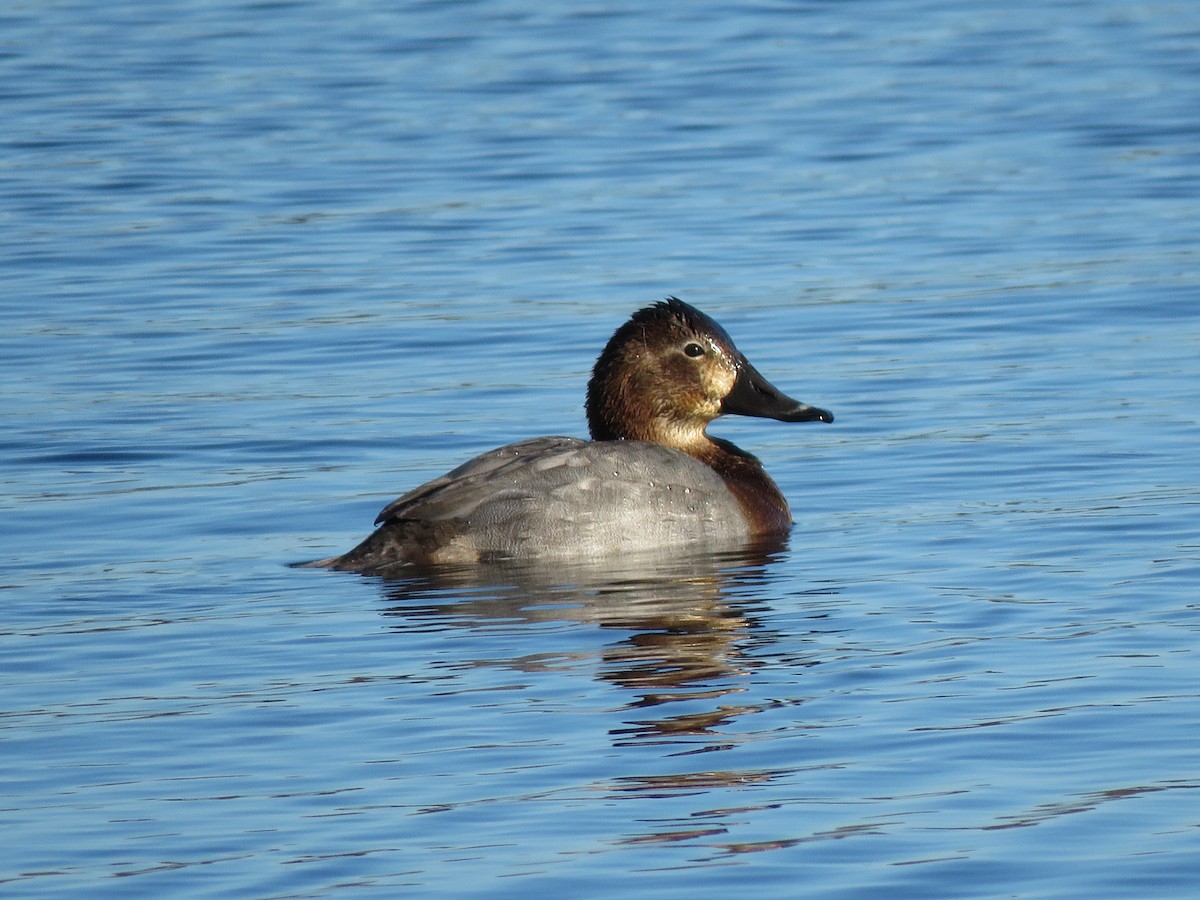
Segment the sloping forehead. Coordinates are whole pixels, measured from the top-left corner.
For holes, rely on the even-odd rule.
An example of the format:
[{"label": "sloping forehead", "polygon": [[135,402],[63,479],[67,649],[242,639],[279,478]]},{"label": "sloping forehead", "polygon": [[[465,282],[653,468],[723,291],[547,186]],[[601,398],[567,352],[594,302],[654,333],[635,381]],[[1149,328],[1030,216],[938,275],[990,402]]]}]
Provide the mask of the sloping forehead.
[{"label": "sloping forehead", "polygon": [[644,328],[661,329],[680,336],[689,335],[708,339],[729,351],[734,351],[734,345],[728,333],[713,319],[694,307],[674,297],[640,310],[632,316],[631,322]]}]

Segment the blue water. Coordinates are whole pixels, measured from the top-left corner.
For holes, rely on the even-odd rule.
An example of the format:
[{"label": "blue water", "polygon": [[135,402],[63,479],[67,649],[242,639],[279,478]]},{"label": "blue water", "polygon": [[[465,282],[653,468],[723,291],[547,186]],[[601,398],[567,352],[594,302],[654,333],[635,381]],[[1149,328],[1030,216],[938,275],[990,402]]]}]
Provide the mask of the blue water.
[{"label": "blue water", "polygon": [[[1200,403],[1200,7],[1191,2],[961,3],[531,3],[214,3],[10,3],[0,6],[0,537],[0,891],[7,896],[572,896],[1071,897],[1194,896],[1200,888],[1200,595]],[[583,433],[582,391],[596,352],[630,311],[675,293],[719,319],[764,374],[787,392],[836,412],[834,426],[727,420],[713,429],[759,455],[791,500],[797,523],[788,548],[770,556],[493,573],[391,582],[285,566],[350,548],[395,495],[489,447],[538,434]]]}]

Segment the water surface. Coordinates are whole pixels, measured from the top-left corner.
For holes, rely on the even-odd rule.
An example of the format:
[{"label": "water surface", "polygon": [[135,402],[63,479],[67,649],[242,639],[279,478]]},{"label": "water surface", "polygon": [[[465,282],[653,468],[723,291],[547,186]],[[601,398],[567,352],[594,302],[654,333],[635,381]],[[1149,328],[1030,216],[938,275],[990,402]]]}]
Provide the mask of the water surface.
[{"label": "water surface", "polygon": [[[1200,12],[1187,3],[1010,4],[993,11],[944,2],[605,4],[482,3],[10,4],[0,12],[0,272],[3,276],[0,617],[0,823],[0,886],[14,896],[672,896],[753,890],[764,896],[1193,896],[1197,889],[1199,491],[1197,469]],[[492,446],[540,434],[583,434],[582,391],[596,352],[631,310],[675,293],[717,318],[774,384],[838,415],[833,426],[726,420],[713,430],[758,454],[791,500],[797,524],[786,548],[728,557],[624,560],[596,569],[513,567],[389,581],[286,567],[351,547],[396,494]]]}]

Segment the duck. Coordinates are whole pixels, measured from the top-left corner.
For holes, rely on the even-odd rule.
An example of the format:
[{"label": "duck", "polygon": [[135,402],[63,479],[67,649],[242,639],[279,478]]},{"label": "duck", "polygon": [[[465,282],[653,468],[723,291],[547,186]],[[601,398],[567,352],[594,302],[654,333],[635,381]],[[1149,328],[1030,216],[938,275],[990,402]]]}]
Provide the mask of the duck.
[{"label": "duck", "polygon": [[595,364],[586,390],[585,408],[590,440],[561,436],[536,437],[491,450],[406,493],[382,508],[372,533],[347,553],[298,565],[377,575],[415,566],[472,565],[498,561],[601,560],[628,553],[693,548],[731,549],[789,533],[793,519],[785,496],[757,458],[729,441],[707,434],[708,424],[722,415],[741,415],[790,422],[834,422],[831,412],[788,397],[766,380],[737,348],[728,333],[704,312],[673,296],[634,312],[612,335]]}]

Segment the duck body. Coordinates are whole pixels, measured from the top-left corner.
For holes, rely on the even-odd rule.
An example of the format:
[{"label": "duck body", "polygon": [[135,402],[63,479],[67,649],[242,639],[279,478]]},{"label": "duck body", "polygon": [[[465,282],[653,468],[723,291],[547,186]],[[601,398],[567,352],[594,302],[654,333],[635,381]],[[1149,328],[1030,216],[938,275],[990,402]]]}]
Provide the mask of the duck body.
[{"label": "duck body", "polygon": [[603,557],[653,547],[697,544],[723,546],[746,541],[752,533],[738,502],[713,469],[678,450],[644,441],[590,442],[570,437],[543,437],[508,445],[488,452],[397,499],[380,514],[378,529],[356,548],[331,563],[334,568],[367,571],[404,563],[427,564],[468,563],[508,558],[540,558]]},{"label": "duck body", "polygon": [[506,559],[596,559],[629,552],[676,547],[734,548],[760,538],[786,534],[792,523],[787,500],[756,458],[727,441],[707,436],[706,424],[725,412],[770,417],[785,421],[832,420],[832,414],[785,397],[753,368],[717,323],[684,302],[671,298],[638,312],[613,335],[593,370],[586,401],[591,441],[568,437],[542,437],[507,445],[485,453],[394,500],[378,515],[376,530],[347,554],[303,564],[379,575],[409,565],[468,564]]}]

